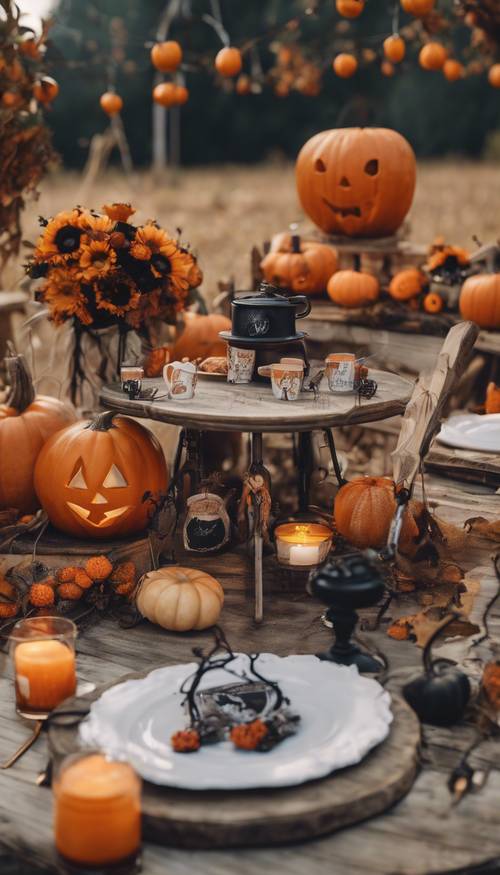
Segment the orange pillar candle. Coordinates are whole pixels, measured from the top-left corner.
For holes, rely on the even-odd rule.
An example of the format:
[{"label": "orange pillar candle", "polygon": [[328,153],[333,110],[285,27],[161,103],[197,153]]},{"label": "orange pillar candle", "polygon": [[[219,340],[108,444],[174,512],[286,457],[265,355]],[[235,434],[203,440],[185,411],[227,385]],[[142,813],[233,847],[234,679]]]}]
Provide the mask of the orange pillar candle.
[{"label": "orange pillar candle", "polygon": [[55,812],[54,830],[57,850],[63,858],[76,865],[94,867],[112,865],[128,860],[133,861],[137,857],[141,842],[141,809],[140,805],[141,781],[127,763],[111,761],[101,754],[94,753],[70,758],[68,764],[63,766],[54,784]]},{"label": "orange pillar candle", "polygon": [[74,651],[63,642],[53,639],[25,640],[17,644],[14,653],[14,662],[17,706],[21,710],[36,712],[50,712],[65,699],[73,695],[76,690],[76,668]]}]

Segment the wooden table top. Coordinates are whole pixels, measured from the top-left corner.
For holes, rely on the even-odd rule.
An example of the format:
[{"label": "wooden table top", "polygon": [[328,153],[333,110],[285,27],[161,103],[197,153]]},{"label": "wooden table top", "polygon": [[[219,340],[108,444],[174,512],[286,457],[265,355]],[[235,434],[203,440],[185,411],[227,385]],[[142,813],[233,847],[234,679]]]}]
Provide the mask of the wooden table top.
[{"label": "wooden table top", "polygon": [[[279,401],[274,397],[269,383],[255,383],[244,385],[232,385],[223,380],[199,378],[194,398],[188,401],[172,400],[129,400],[118,384],[103,387],[100,396],[102,404],[118,412],[200,430],[260,432],[296,432],[375,421],[403,413],[413,389],[413,382],[396,374],[370,369],[370,377],[378,382],[377,394],[371,399],[360,399],[354,394],[331,394],[323,381],[317,400],[312,393],[303,393],[296,402]],[[158,396],[166,396],[166,386],[162,379],[145,379],[143,383],[144,388],[158,388]]]},{"label": "wooden table top", "polygon": [[[187,851],[147,845],[144,855],[144,875],[248,875],[275,873],[282,875],[397,875],[427,875],[455,871],[470,872],[485,861],[500,857],[500,744],[489,739],[474,753],[473,766],[492,769],[482,791],[466,796],[458,805],[452,807],[447,786],[448,777],[475,735],[471,727],[462,723],[451,730],[423,727],[422,769],[408,795],[385,814],[318,840],[276,848],[229,851]],[[269,651],[282,655],[293,653],[314,653],[328,645],[331,635],[319,620],[322,607],[305,593],[303,586],[292,588],[269,573],[265,581],[268,610],[263,624],[258,628],[252,620],[251,571],[246,557],[230,552],[217,557],[189,558],[186,564],[199,564],[219,578],[227,595],[221,621],[235,649]],[[171,634],[145,623],[133,629],[122,630],[113,619],[103,619],[81,633],[77,644],[79,679],[99,685],[111,682],[126,674],[167,662],[192,661],[191,647],[208,643],[208,633]],[[59,874],[52,843],[51,790],[35,786],[36,776],[47,763],[47,744],[45,734],[14,768],[0,772],[0,851],[11,852],[29,863],[33,874],[40,867]],[[459,525],[470,516],[498,517],[499,496],[479,487],[469,488],[428,477],[427,493],[439,516]],[[0,682],[0,719],[1,759],[7,758],[31,729],[15,714],[12,680],[4,674]],[[366,641],[385,651],[392,670],[399,673],[392,682],[395,689],[401,681],[401,672],[420,668],[421,652],[412,642],[389,639],[383,624],[377,632],[362,632]],[[495,585],[491,560],[492,542],[482,542],[468,549],[466,566],[472,576],[491,587]],[[476,675],[491,656],[490,641],[470,649],[472,638],[461,642],[467,667]],[[489,616],[490,635],[498,641],[500,632],[500,604]],[[407,613],[421,609],[411,595],[401,596]]]}]

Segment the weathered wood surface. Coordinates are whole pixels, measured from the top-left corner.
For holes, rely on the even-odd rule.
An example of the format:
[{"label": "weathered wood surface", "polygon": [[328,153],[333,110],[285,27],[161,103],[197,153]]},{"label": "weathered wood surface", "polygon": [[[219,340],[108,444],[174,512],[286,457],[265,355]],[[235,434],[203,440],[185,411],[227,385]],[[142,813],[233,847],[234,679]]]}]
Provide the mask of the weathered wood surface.
[{"label": "weathered wood surface", "polygon": [[[148,782],[144,783],[142,807],[144,838],[158,843],[191,849],[204,848],[259,847],[317,837],[381,813],[402,797],[411,787],[417,770],[420,727],[415,714],[399,696],[394,696],[392,706],[394,718],[389,737],[365,759],[362,773],[357,767],[341,770],[327,778],[297,787],[224,793],[206,791],[198,793],[158,788]],[[49,729],[49,748],[56,762],[80,749],[77,727],[66,729],[56,724]],[[64,708],[86,709],[100,694],[101,688],[88,696],[72,699]],[[143,677],[148,671],[131,676]]]},{"label": "weathered wood surface", "polygon": [[[197,852],[146,845],[144,860],[144,875],[234,875],[235,869],[242,875],[260,875],[263,871],[297,875],[323,875],[327,872],[343,875],[425,875],[457,871],[472,873],[485,860],[500,859],[500,746],[497,740],[485,741],[473,756],[472,765],[492,769],[481,792],[469,795],[458,806],[452,806],[447,786],[448,775],[473,739],[473,728],[462,723],[451,730],[423,727],[422,769],[408,795],[387,813],[324,838],[274,849]],[[256,627],[252,619],[252,578],[247,558],[232,552],[203,559],[203,567],[220,579],[227,596],[221,621],[235,647],[250,650],[268,650],[283,655],[290,653],[314,653],[326,647],[331,635],[319,622],[321,607],[305,594],[302,580],[291,586],[287,575],[278,578],[271,568],[266,575],[269,609],[264,625]],[[132,671],[140,671],[165,662],[191,661],[191,647],[208,643],[208,633],[181,635],[166,633],[145,623],[133,630],[121,630],[113,620],[101,620],[82,634],[78,643],[79,678],[98,684],[112,683]],[[52,840],[50,790],[36,786],[34,780],[47,761],[47,740],[44,736],[12,770],[0,773],[0,848],[10,850],[36,868],[46,865],[55,873]],[[490,491],[429,477],[427,495],[439,515],[459,525],[469,516],[499,517],[500,499]],[[392,641],[382,625],[377,632],[362,634],[367,642],[384,650],[396,675],[390,688],[397,689],[403,673],[417,669],[422,653],[413,643]],[[4,676],[0,682],[0,736],[3,757],[12,752],[31,729],[14,714],[12,681]],[[479,579],[491,571],[492,542],[477,542],[467,551],[466,566]],[[490,657],[491,646],[482,644],[472,650],[464,664],[478,666]],[[500,641],[500,605],[495,605],[488,622],[492,639]],[[201,560],[183,557],[188,563]]]},{"label": "weathered wood surface", "polygon": [[[278,401],[273,395],[270,385],[254,383],[247,385],[231,385],[222,381],[199,381],[194,398],[188,401],[162,400],[129,400],[118,383],[104,387],[100,395],[102,404],[118,412],[165,422],[194,429],[223,431],[270,432],[302,431],[374,421],[402,413],[413,389],[412,382],[397,375],[384,371],[370,370],[370,376],[378,382],[377,394],[371,399],[360,399],[354,394],[330,394],[324,380],[317,398],[312,393],[303,393],[297,402]],[[166,388],[163,380],[144,380],[144,388],[157,388],[159,397],[166,394]]]}]

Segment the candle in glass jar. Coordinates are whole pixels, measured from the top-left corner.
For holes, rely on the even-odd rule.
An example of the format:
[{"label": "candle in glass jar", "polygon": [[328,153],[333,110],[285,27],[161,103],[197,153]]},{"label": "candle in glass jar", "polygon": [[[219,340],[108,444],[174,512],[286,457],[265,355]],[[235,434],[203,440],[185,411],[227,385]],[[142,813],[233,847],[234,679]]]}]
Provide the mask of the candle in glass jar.
[{"label": "candle in glass jar", "polygon": [[25,710],[45,712],[51,711],[65,699],[73,695],[76,690],[76,665],[74,651],[59,640],[52,639],[25,640],[16,646],[14,656],[16,695],[18,707]]},{"label": "candle in glass jar", "polygon": [[282,564],[296,566],[312,567],[321,563],[326,559],[331,546],[333,535],[332,531],[326,524],[314,523],[301,523],[286,523],[277,527],[275,531],[278,561]]},{"label": "candle in glass jar", "polygon": [[54,785],[55,811],[54,825],[56,846],[60,855],[73,864],[92,867],[114,865],[123,861],[133,861],[137,857],[141,842],[141,809],[140,805],[141,781],[127,763],[110,761],[102,755],[96,753],[73,759],[63,765]]}]

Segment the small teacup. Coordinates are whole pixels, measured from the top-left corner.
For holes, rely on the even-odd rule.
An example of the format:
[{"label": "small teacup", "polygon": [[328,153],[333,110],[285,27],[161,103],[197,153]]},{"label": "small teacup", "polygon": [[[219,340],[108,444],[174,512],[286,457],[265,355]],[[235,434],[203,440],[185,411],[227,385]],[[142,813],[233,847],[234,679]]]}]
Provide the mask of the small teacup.
[{"label": "small teacup", "polygon": [[304,369],[302,364],[288,364],[281,362],[276,364],[271,364],[271,381],[273,394],[278,400],[293,401],[298,400],[302,386]]},{"label": "small teacup", "polygon": [[293,365],[301,368],[302,372],[301,389],[303,388],[304,377],[305,373],[305,364],[304,360],[300,358],[288,357],[284,357],[280,359],[280,364],[285,365]]},{"label": "small teacup", "polygon": [[348,353],[340,353],[328,355],[325,361],[326,367],[326,373],[329,390],[334,393],[346,393],[354,391],[355,375],[355,367],[356,359],[354,354]]},{"label": "small teacup", "polygon": [[176,400],[189,400],[193,398],[195,391],[197,380],[197,375],[196,366],[190,362],[182,362],[176,361],[166,365],[163,369],[163,376],[170,397]]},{"label": "small teacup", "polygon": [[256,353],[254,349],[245,349],[232,346],[229,345],[227,351],[228,370],[227,381],[234,384],[243,384],[251,382],[254,370]]}]

